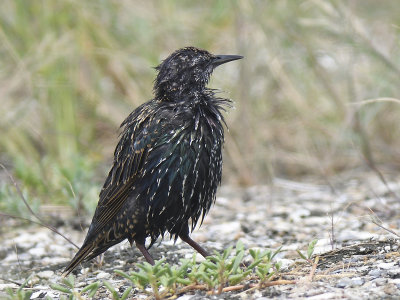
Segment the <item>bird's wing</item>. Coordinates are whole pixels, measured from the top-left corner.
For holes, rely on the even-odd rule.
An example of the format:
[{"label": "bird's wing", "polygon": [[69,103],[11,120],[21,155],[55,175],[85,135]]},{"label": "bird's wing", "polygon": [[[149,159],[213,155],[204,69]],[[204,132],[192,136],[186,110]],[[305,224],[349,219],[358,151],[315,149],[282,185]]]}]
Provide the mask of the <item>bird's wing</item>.
[{"label": "bird's wing", "polygon": [[141,170],[148,154],[151,149],[155,139],[154,138],[157,133],[153,128],[154,124],[148,121],[145,121],[140,124],[135,124],[135,126],[126,126],[121,136],[121,138],[115,150],[113,166],[109,172],[108,176],[100,193],[99,200],[86,240],[90,239],[90,237],[94,236],[107,224],[112,220],[125,202],[131,191],[138,174]]},{"label": "bird's wing", "polygon": [[157,132],[154,128],[154,122],[151,122],[151,118],[149,114],[143,113],[143,107],[138,107],[123,123],[124,129],[114,154],[114,162],[102,189],[97,207],[85,240],[82,246],[63,273],[68,274],[82,261],[87,257],[91,258],[102,252],[110,246],[119,241],[114,239],[113,244],[106,244],[105,248],[101,248],[96,241],[99,234],[109,222],[113,219],[127,199],[134,185],[138,175],[142,171],[143,165],[155,139]]}]

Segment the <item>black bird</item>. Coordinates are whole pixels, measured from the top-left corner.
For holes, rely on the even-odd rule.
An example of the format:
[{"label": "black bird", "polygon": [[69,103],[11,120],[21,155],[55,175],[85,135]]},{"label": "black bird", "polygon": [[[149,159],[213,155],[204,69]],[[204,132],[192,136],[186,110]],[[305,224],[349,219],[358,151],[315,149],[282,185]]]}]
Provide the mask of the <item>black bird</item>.
[{"label": "black bird", "polygon": [[[192,47],[186,47],[174,52],[157,67],[158,73],[154,85],[154,98],[135,109],[121,124],[122,131],[119,142],[114,153],[114,162],[99,196],[99,202],[83,245],[63,272],[68,274],[80,263],[91,259],[106,251],[110,247],[127,239],[131,245],[135,244],[150,264],[154,264],[154,260],[147,250],[153,245],[159,236],[163,237],[167,231],[175,240],[179,237],[205,257],[209,256],[208,252],[189,237],[189,231],[193,231],[198,221],[202,222],[215,198],[217,187],[221,182],[222,160],[221,150],[224,138],[224,119],[220,111],[230,104],[230,100],[217,97],[215,91],[206,87],[212,73],[217,66],[244,57],[235,55],[213,55],[206,51]],[[148,236],[152,240],[146,250],[145,241]]]}]

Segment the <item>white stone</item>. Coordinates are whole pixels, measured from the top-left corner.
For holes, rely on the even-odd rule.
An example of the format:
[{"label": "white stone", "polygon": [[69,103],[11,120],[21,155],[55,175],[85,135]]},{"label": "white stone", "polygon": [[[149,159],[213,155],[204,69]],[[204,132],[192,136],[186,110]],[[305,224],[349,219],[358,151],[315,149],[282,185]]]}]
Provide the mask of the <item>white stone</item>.
[{"label": "white stone", "polygon": [[400,268],[398,267],[394,267],[396,268],[392,268],[388,270],[388,274],[392,277],[398,277],[398,274],[400,274]]},{"label": "white stone", "polygon": [[339,279],[339,281],[337,282],[337,286],[341,288],[344,288],[350,286],[352,283],[351,279],[347,277],[346,277]]},{"label": "white stone", "polygon": [[32,233],[26,233],[16,237],[13,240],[13,242],[19,245],[20,244],[26,244],[24,243],[31,244],[35,244],[39,242],[39,241],[44,242],[50,240],[50,236],[49,231],[38,231],[40,232]]},{"label": "white stone", "polygon": [[46,279],[47,279],[51,278],[54,274],[54,272],[50,270],[45,270],[47,271],[42,271],[36,274],[39,278]]},{"label": "white stone", "polygon": [[395,264],[395,262],[390,262],[392,263],[381,263],[375,266],[378,268],[386,270],[393,268]]},{"label": "white stone", "polygon": [[68,263],[71,259],[71,257],[66,258],[62,257],[44,257],[41,259],[41,263],[44,265],[51,264],[61,264]]},{"label": "white stone", "polygon": [[224,223],[217,225],[210,226],[210,230],[217,232],[217,234],[222,235],[228,235],[240,232],[241,230],[240,223],[238,222],[226,222],[228,223]]},{"label": "white stone", "polygon": [[374,235],[368,232],[359,231],[353,230],[344,230],[337,235],[337,240],[339,241],[343,241],[362,240],[366,240],[370,239],[375,236]]},{"label": "white stone", "polygon": [[4,262],[27,261],[31,259],[31,255],[30,255],[27,253],[18,253],[13,252],[6,256],[2,261],[3,262]]},{"label": "white stone", "polygon": [[0,290],[3,291],[7,288],[10,288],[15,289],[19,288],[19,286],[13,283],[8,283],[4,284],[0,284]]},{"label": "white stone", "polygon": [[56,253],[60,254],[64,252],[65,252],[65,246],[60,245],[56,244],[50,244],[48,248],[49,248],[49,251],[53,252],[51,253]]},{"label": "white stone", "polygon": [[175,300],[188,300],[194,297],[193,295],[184,295],[180,297]]},{"label": "white stone", "polygon": [[281,269],[287,268],[291,266],[292,264],[293,266],[294,261],[290,259],[280,259],[276,260],[280,263],[281,263]]},{"label": "white stone", "polygon": [[42,294],[47,292],[41,291],[35,291],[37,292],[33,292],[30,298],[31,299],[33,299],[42,298]]},{"label": "white stone", "polygon": [[306,209],[302,208],[298,209],[296,209],[291,212],[290,214],[290,218],[292,218],[294,220],[299,220],[310,215],[310,211]]},{"label": "white stone", "polygon": [[195,258],[196,263],[201,263],[205,261],[206,260],[202,255],[198,254],[197,254]]},{"label": "white stone", "polygon": [[333,299],[337,299],[338,295],[337,293],[331,292],[327,292],[329,293],[324,293],[319,295],[315,295],[310,297],[307,297],[308,300],[322,300]]},{"label": "white stone", "polygon": [[29,251],[27,252],[33,256],[38,256],[38,257],[46,255],[47,252],[46,252],[45,248],[41,247],[34,247],[36,248],[32,248],[28,250]]},{"label": "white stone", "polygon": [[99,272],[101,273],[97,274],[96,278],[99,279],[105,279],[110,277],[110,274],[105,272]]},{"label": "white stone", "polygon": [[354,286],[360,286],[364,283],[364,279],[363,279],[360,277],[353,277],[355,278],[351,278],[352,284]]}]

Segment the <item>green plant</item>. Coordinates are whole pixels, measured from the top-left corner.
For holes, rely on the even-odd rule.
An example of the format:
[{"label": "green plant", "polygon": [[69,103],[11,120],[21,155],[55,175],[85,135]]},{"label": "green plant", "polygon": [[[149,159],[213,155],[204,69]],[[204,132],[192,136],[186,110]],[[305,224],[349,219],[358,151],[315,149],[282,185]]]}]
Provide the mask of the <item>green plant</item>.
[{"label": "green plant", "polygon": [[132,272],[129,274],[119,270],[115,270],[115,273],[129,280],[136,286],[144,290],[147,285],[150,285],[152,289],[154,297],[157,299],[161,299],[159,288],[161,284],[160,277],[168,272],[169,265],[164,263],[165,259],[163,259],[156,262],[154,266],[153,266],[146,262],[137,265],[139,272]]},{"label": "green plant", "polygon": [[241,263],[242,263],[245,251],[244,250],[244,246],[242,242],[238,241],[236,245],[235,254],[231,256],[233,247],[229,247],[220,254],[216,252],[214,256],[208,257],[206,261],[202,263],[205,267],[204,271],[200,273],[201,277],[207,285],[210,290],[218,286],[218,293],[221,293],[223,288],[228,284],[232,285],[237,283],[247,276],[251,273],[251,269],[244,271],[240,268]]},{"label": "green plant", "polygon": [[[27,218],[31,215],[29,211],[24,203],[20,198],[20,197],[13,186],[6,184],[2,182],[0,185],[0,211],[3,212],[21,217]],[[21,192],[25,198],[29,203],[31,208],[34,212],[38,212],[40,208],[40,202],[37,197],[29,197],[28,189],[24,188]]]},{"label": "green plant", "polygon": [[253,259],[253,263],[247,268],[254,269],[256,274],[259,279],[259,285],[262,286],[280,271],[281,266],[281,262],[274,262],[274,259],[277,254],[281,252],[282,246],[275,251],[268,250],[261,252],[260,250],[256,250],[250,249],[249,252]]},{"label": "green plant", "polygon": [[[40,205],[50,203],[68,205],[81,214],[90,213],[95,209],[96,201],[99,187],[93,183],[93,177],[95,164],[87,158],[80,156],[76,156],[63,163],[55,163],[47,159],[40,161],[31,162],[27,159],[21,157],[16,160],[14,167],[15,180],[17,180],[25,198],[29,203],[34,212],[40,212]],[[16,202],[17,194],[13,186],[6,183],[1,183],[0,188],[0,209],[5,212],[26,218],[29,214],[22,200]]]},{"label": "green plant", "polygon": [[215,292],[220,293],[232,286],[239,284],[256,276],[259,282],[259,286],[262,286],[280,271],[280,263],[274,261],[275,256],[281,251],[281,248],[275,251],[268,250],[264,251],[250,249],[249,251],[253,261],[247,267],[244,262],[245,252],[243,243],[238,241],[235,248],[231,247],[227,248],[221,253],[216,252],[214,256],[209,257],[204,261],[200,263],[196,263],[196,253],[190,260],[186,259],[181,260],[179,266],[171,266],[163,260],[158,261],[153,267],[147,263],[136,264],[138,271],[127,273],[120,270],[115,270],[115,273],[131,281],[131,283],[146,292],[145,288],[149,285],[152,289],[152,294],[156,299],[160,299],[169,295],[174,295],[178,294],[184,290],[193,289],[205,289],[213,293]]},{"label": "green plant", "polygon": [[18,289],[14,291],[13,289],[8,287],[5,290],[7,294],[8,299],[15,300],[29,300],[31,296],[32,292],[33,291],[28,291],[24,290],[24,289],[30,278],[29,276],[24,282]]},{"label": "green plant", "polygon": [[318,241],[316,238],[309,243],[306,255],[302,253],[299,249],[296,250],[300,257],[306,261],[312,264],[313,263],[311,259],[315,249],[315,246]]},{"label": "green plant", "polygon": [[112,298],[114,300],[126,300],[129,295],[132,289],[132,287],[128,287],[120,297],[118,293],[116,290],[112,285],[112,284],[107,281],[103,281],[104,286],[111,292]]},{"label": "green plant", "polygon": [[[83,288],[84,289],[79,290],[75,288],[75,278],[71,273],[67,278],[63,278],[62,280],[62,284],[54,283],[49,286],[53,289],[57,290],[67,295],[69,300],[78,300],[85,299],[83,295],[85,292],[89,298],[93,298],[97,291],[100,286],[100,282],[95,282],[90,284]],[[63,297],[65,297],[64,294]]]}]

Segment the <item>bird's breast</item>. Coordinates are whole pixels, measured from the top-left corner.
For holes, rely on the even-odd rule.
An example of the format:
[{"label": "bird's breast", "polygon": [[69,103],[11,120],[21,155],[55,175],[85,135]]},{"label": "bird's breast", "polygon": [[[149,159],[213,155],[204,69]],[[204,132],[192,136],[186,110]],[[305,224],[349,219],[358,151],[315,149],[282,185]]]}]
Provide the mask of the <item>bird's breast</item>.
[{"label": "bird's breast", "polygon": [[218,119],[211,121],[200,116],[191,118],[188,122],[182,123],[175,127],[172,120],[170,125],[165,126],[162,136],[152,148],[147,157],[139,183],[142,191],[139,195],[148,208],[147,221],[156,230],[173,232],[177,232],[191,219],[192,225],[196,224],[199,219],[207,213],[215,197],[216,189],[221,180],[222,162],[221,150],[223,136],[220,128],[216,126]]}]

